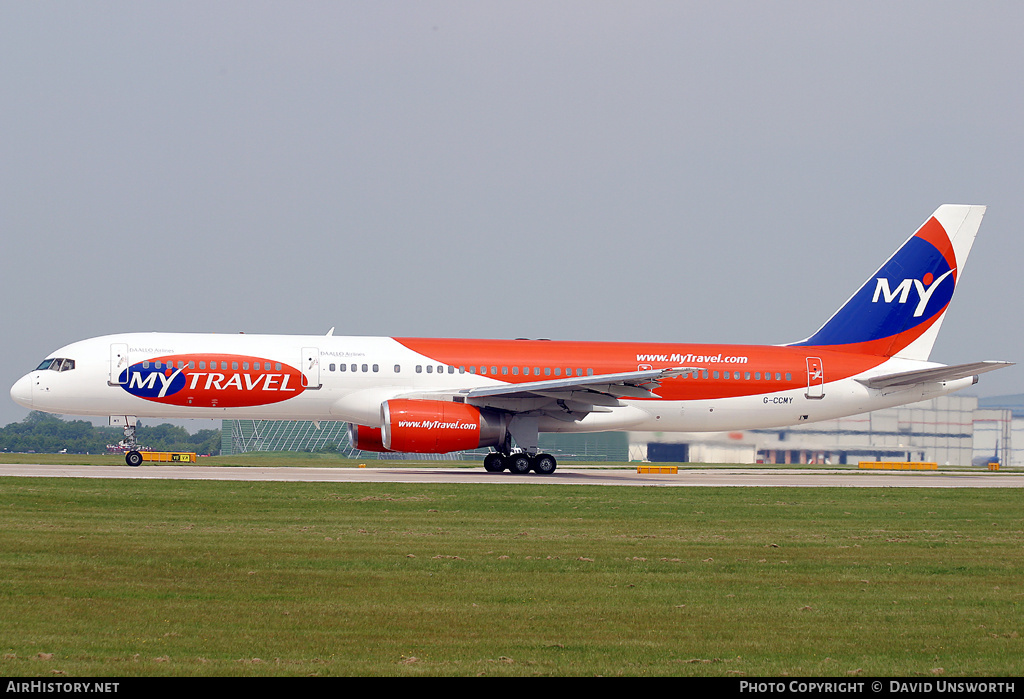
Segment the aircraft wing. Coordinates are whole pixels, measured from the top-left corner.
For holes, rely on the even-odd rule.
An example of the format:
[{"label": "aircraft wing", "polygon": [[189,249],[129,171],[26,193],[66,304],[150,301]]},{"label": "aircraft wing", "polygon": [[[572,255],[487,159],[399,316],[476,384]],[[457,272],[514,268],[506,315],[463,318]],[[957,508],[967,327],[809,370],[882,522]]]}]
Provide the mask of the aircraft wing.
[{"label": "aircraft wing", "polygon": [[863,379],[857,379],[858,382],[870,388],[877,389],[909,386],[919,384],[935,383],[965,378],[1010,366],[1015,363],[1002,361],[982,361],[958,365],[946,366],[890,374]]},{"label": "aircraft wing", "polygon": [[401,398],[444,399],[517,412],[537,412],[569,421],[581,419],[590,412],[609,412],[611,408],[621,406],[620,398],[659,398],[653,391],[658,388],[663,380],[699,370],[694,367],[665,368],[610,374],[575,377],[436,392],[421,392],[405,394]]},{"label": "aircraft wing", "polygon": [[578,377],[569,377],[562,379],[512,384],[501,386],[460,390],[460,394],[473,398],[489,396],[540,395],[584,389],[618,397],[635,397],[658,398],[650,389],[657,388],[662,380],[698,369],[687,367],[678,367],[669,369],[650,370]]}]

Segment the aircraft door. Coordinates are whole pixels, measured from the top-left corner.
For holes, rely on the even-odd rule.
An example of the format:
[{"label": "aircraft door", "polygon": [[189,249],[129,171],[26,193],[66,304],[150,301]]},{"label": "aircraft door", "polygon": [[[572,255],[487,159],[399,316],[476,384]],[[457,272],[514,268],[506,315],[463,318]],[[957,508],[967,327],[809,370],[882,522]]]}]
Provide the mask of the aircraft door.
[{"label": "aircraft door", "polygon": [[814,357],[806,357],[808,387],[805,395],[809,399],[822,399],[824,396],[824,376],[822,359]]},{"label": "aircraft door", "polygon": [[128,357],[128,348],[127,344],[119,343],[114,343],[110,345],[110,366],[108,383],[113,386],[126,384],[128,381],[128,374],[127,370],[129,366]]},{"label": "aircraft door", "polygon": [[302,373],[302,384],[304,388],[311,389],[317,389],[321,387],[320,374],[320,357],[319,348],[307,347],[302,349],[301,367]]}]

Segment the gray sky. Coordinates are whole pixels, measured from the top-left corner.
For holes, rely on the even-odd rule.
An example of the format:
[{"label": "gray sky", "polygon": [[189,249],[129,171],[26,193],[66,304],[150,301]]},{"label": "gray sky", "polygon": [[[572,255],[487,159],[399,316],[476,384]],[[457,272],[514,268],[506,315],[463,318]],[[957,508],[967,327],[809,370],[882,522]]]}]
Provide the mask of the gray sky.
[{"label": "gray sky", "polygon": [[[184,331],[336,334],[768,343],[807,338],[942,202],[990,205],[932,358],[948,364],[989,358],[1020,361],[1024,199],[1023,3],[1015,2],[586,2],[5,2],[0,5],[0,225],[2,240],[0,382],[6,388],[61,344],[120,331]],[[1016,367],[982,377],[981,396],[1024,391],[1024,368]],[[3,394],[0,425],[19,420],[27,413]]]}]

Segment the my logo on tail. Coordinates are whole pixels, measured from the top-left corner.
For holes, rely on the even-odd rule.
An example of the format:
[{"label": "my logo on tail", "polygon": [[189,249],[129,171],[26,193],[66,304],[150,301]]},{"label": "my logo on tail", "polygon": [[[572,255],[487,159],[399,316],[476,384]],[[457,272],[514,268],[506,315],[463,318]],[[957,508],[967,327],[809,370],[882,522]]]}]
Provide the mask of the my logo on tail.
[{"label": "my logo on tail", "polygon": [[889,279],[882,277],[878,277],[872,300],[873,304],[879,302],[880,298],[886,303],[891,303],[898,298],[899,304],[905,304],[908,299],[912,286],[917,290],[919,301],[912,317],[918,317],[922,316],[933,293],[946,278],[956,270],[951,269],[935,279],[931,272],[925,274],[923,280],[913,279],[904,279],[894,290],[890,290]]}]

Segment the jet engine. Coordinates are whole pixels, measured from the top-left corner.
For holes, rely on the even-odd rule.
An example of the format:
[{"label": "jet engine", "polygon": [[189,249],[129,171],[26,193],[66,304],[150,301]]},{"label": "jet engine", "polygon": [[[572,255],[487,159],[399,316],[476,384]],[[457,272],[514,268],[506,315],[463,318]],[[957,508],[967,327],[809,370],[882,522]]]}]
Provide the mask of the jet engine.
[{"label": "jet engine", "polygon": [[425,400],[395,399],[382,403],[382,445],[387,450],[398,452],[423,453],[445,453],[501,445],[505,438],[505,420],[500,413],[461,403]]},{"label": "jet engine", "polygon": [[362,451],[383,452],[389,451],[383,446],[382,439],[382,429],[376,428],[348,423],[348,433],[350,444],[355,448]]}]

